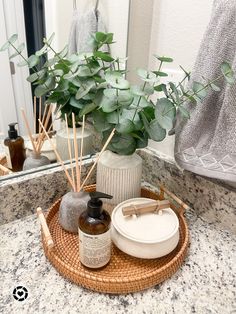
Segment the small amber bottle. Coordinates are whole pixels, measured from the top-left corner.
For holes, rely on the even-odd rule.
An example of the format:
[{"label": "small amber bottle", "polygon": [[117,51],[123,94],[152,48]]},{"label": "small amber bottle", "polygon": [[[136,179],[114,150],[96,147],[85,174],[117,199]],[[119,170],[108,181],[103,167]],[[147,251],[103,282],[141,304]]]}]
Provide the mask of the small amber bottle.
[{"label": "small amber bottle", "polygon": [[111,255],[111,240],[110,229],[111,219],[109,213],[102,208],[103,202],[98,198],[107,198],[111,199],[112,196],[99,192],[90,192],[90,199],[87,205],[87,210],[80,215],[79,220],[79,250],[80,262],[85,266],[92,268],[99,268],[104,266],[110,261]]},{"label": "small amber bottle", "polygon": [[26,157],[25,154],[24,140],[20,135],[19,137],[17,131],[15,128],[16,123],[11,123],[10,125],[9,123],[8,137],[4,140],[4,144],[6,147],[5,152],[6,150],[6,155],[8,168],[15,172],[20,171],[22,170],[24,161]]}]

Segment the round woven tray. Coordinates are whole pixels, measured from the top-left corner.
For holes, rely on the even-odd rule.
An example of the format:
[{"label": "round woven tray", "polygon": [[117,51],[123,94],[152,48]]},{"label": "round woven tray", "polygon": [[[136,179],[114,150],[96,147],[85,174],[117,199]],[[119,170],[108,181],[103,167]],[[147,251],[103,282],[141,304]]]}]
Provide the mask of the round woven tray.
[{"label": "round woven tray", "polygon": [[[140,259],[129,256],[121,251],[113,245],[112,250],[112,257],[109,264],[104,268],[96,270],[89,269],[83,266],[79,260],[78,235],[71,234],[63,230],[59,224],[58,217],[58,212],[60,204],[59,199],[50,209],[46,219],[50,232],[54,242],[54,246],[51,250],[47,246],[44,236],[42,235],[43,246],[45,254],[51,263],[61,275],[75,283],[87,288],[98,292],[118,294],[135,292],[146,289],[162,282],[175,273],[180,267],[186,255],[189,241],[189,234],[187,225],[182,210],[178,214],[180,225],[180,238],[179,243],[175,250],[166,256],[161,258],[148,260],[149,259]],[[146,189],[142,189],[142,197],[157,199],[163,199],[158,195]],[[95,186],[89,186],[86,191],[95,190]],[[171,208],[177,211],[177,209],[172,203]]]}]

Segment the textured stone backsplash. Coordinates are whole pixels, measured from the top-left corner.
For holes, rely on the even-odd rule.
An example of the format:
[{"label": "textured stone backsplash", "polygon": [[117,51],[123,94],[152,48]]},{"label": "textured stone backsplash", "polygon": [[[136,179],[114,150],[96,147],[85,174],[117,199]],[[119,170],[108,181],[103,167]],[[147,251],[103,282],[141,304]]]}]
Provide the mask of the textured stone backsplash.
[{"label": "textured stone backsplash", "polygon": [[[148,148],[139,151],[139,155],[143,158],[143,180],[155,186],[164,185],[172,192],[194,209],[201,219],[213,223],[218,222],[218,226],[223,229],[229,229],[236,233],[236,194],[233,189],[227,188],[217,183],[187,171],[183,171],[179,169],[174,162],[168,161],[157,155],[156,151]],[[40,206],[43,210],[47,210],[57,199],[61,197],[70,189],[62,169],[58,168],[32,174],[0,183],[0,225],[26,216],[35,213],[36,208]],[[91,159],[84,161],[82,176],[84,178],[92,163]],[[97,176],[95,171],[87,184],[94,184]]]},{"label": "textured stone backsplash", "polygon": [[163,184],[169,190],[175,194],[192,208],[196,211],[197,215],[201,216],[201,219],[208,221],[209,223],[213,223],[217,222],[222,229],[228,229],[235,233],[236,233],[236,192],[232,189],[223,186],[206,178],[194,174],[188,171],[183,171],[177,167],[175,163],[160,158],[154,150],[149,148],[139,151],[139,155],[143,158],[143,180],[155,186]]}]

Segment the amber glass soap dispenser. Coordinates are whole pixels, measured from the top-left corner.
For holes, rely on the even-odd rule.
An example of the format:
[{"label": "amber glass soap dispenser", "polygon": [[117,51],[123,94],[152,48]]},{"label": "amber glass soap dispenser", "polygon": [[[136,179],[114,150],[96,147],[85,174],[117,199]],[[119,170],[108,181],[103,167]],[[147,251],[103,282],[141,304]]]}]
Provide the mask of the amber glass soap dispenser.
[{"label": "amber glass soap dispenser", "polygon": [[20,136],[19,136],[15,127],[16,123],[10,123],[9,125],[8,136],[4,141],[4,145],[6,146],[6,150],[5,148],[6,153],[8,168],[12,169],[12,171],[21,171],[23,167],[24,159],[25,161],[25,156],[24,139]]},{"label": "amber glass soap dispenser", "polygon": [[102,208],[103,203],[99,198],[107,198],[111,199],[112,196],[99,192],[90,192],[90,199],[87,205],[87,210],[80,215],[79,220],[79,248],[80,262],[85,266],[92,268],[99,268],[105,266],[109,262],[111,255],[111,240],[110,229],[111,219],[109,213]]}]

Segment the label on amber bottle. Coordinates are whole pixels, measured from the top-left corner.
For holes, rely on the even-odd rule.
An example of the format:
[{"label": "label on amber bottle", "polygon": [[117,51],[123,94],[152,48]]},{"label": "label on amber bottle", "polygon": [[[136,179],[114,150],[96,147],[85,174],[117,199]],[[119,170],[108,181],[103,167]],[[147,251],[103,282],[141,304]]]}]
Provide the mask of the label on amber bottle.
[{"label": "label on amber bottle", "polygon": [[101,267],[105,265],[109,262],[111,255],[111,239],[110,230],[102,234],[97,235],[93,235],[87,234],[83,232],[79,229],[79,254],[81,263],[86,266],[90,268],[97,268]]},{"label": "label on amber bottle", "polygon": [[12,164],[11,160],[10,151],[8,146],[5,146],[5,151],[7,162],[7,167],[10,169],[12,169]]}]

